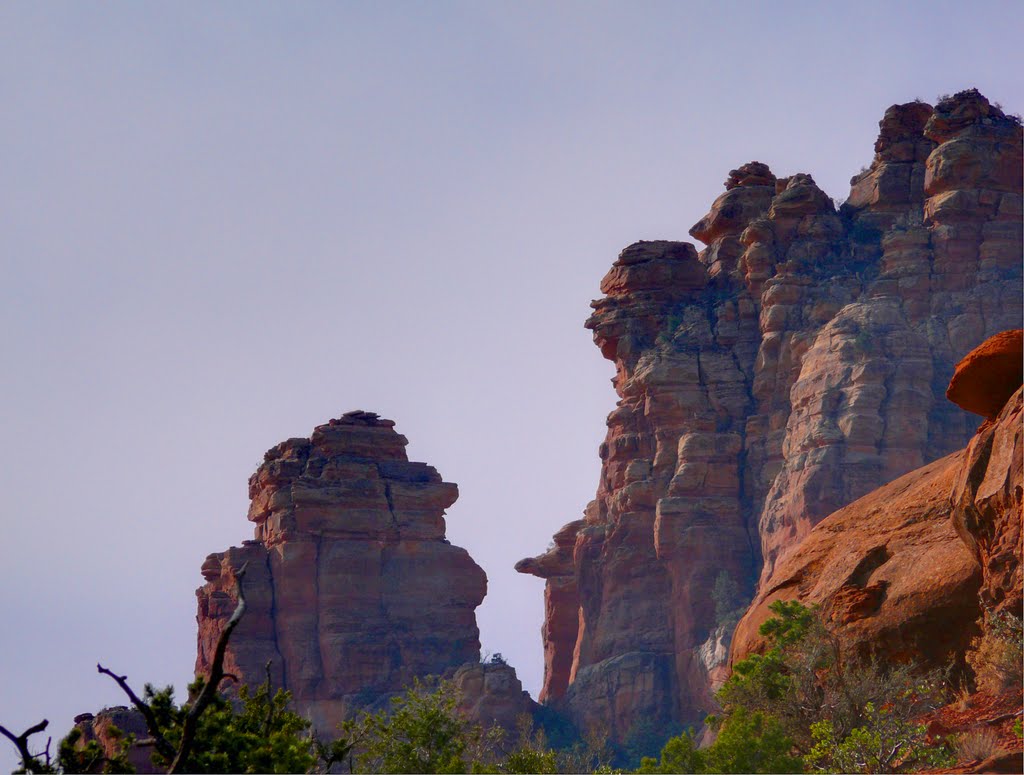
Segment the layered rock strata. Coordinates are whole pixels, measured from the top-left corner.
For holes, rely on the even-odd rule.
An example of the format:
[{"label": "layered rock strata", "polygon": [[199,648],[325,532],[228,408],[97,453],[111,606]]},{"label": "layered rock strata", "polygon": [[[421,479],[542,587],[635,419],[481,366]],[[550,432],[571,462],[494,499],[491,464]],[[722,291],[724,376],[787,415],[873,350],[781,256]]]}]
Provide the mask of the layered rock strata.
[{"label": "layered rock strata", "polygon": [[407,460],[406,439],[394,430],[394,423],[367,412],[351,412],[315,429],[310,438],[292,438],[272,448],[249,482],[249,520],[255,523],[255,540],[208,556],[201,569],[206,582],[197,592],[199,633],[196,672],[207,672],[217,639],[236,604],[235,578],[244,564],[247,611],[231,638],[224,668],[248,684],[262,683],[268,663],[273,684],[292,691],[295,708],[328,737],[336,733],[335,725],[354,709],[374,704],[410,685],[417,676],[440,675],[467,662],[479,662],[480,644],[474,610],[485,597],[487,577],[466,551],[446,541],[444,512],[458,497],[457,485],[445,482],[432,466]]},{"label": "layered rock strata", "polygon": [[[957,360],[990,334],[1021,325],[1021,126],[972,89],[931,106],[918,102],[891,106],[882,119],[871,166],[851,180],[851,195],[840,211],[807,173],[778,179],[762,162],[752,162],[730,172],[724,192],[690,232],[706,249],[681,242],[639,242],[625,249],[601,283],[602,297],[586,323],[603,355],[614,363],[618,405],[608,418],[598,490],[583,519],[560,530],[553,549],[516,567],[546,579],[544,700],[565,707],[580,725],[601,724],[621,741],[640,720],[670,728],[699,720],[710,705],[712,681],[720,679],[736,600],[721,592],[732,588],[745,598],[824,517],[887,482],[964,446],[976,422],[943,396]],[[962,584],[979,584],[966,554]]]},{"label": "layered rock strata", "polygon": [[[1022,615],[1021,533],[1024,450],[1022,419],[1024,404],[1019,352],[1020,330],[997,335],[976,348],[956,368],[965,405],[1002,400],[998,413],[983,424],[966,448],[907,474],[834,513],[816,526],[801,544],[785,555],[736,629],[731,657],[735,661],[766,646],[757,629],[771,614],[769,607],[776,600],[798,600],[806,605],[819,605],[825,622],[849,657],[879,656],[885,661],[909,661],[926,666],[943,667],[965,653],[985,610]],[[1006,360],[1004,354],[1019,368],[1012,394],[1006,394]]]}]

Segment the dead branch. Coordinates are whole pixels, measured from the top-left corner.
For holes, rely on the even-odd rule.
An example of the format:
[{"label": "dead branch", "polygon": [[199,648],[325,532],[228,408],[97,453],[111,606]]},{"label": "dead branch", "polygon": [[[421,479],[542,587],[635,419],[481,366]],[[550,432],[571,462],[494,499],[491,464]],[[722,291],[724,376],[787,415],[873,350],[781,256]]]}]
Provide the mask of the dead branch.
[{"label": "dead branch", "polygon": [[989,718],[979,720],[977,724],[989,725],[996,724],[1021,715],[1024,711],[1016,711],[999,715]]},{"label": "dead branch", "polygon": [[168,774],[181,772],[193,745],[199,719],[216,695],[219,685],[225,676],[223,665],[230,636],[240,621],[246,610],[246,603],[243,590],[243,581],[247,566],[246,562],[235,574],[238,602],[234,611],[218,639],[208,678],[195,702],[190,709],[183,723],[181,741],[176,754],[168,770]]},{"label": "dead branch", "polygon": [[127,676],[120,676],[108,669],[97,663],[97,669],[99,673],[107,675],[114,679],[143,716],[148,730],[159,753],[169,759],[173,758],[176,750],[164,736],[151,707],[134,693],[127,682]]},{"label": "dead branch", "polygon": [[9,739],[17,748],[22,760],[22,765],[27,773],[42,773],[49,770],[49,741],[47,745],[47,760],[46,765],[41,765],[37,760],[37,756],[33,756],[28,749],[28,738],[32,735],[43,731],[48,727],[49,720],[45,719],[27,729],[20,735],[16,736],[0,724],[0,732]]}]

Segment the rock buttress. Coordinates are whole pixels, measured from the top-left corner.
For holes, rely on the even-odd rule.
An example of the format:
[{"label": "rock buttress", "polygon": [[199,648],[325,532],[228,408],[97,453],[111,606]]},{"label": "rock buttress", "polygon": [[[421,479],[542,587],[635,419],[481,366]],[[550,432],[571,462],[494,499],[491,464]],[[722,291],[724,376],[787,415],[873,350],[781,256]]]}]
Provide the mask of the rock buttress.
[{"label": "rock buttress", "polygon": [[[807,173],[779,179],[761,162],[752,162],[730,172],[724,192],[689,233],[706,244],[703,252],[684,242],[640,242],[625,249],[601,283],[603,294],[586,324],[604,356],[615,363],[618,406],[608,417],[598,492],[581,522],[564,528],[554,550],[516,566],[546,579],[545,700],[562,705],[580,725],[604,725],[620,741],[640,722],[670,728],[700,721],[723,674],[732,620],[715,587],[748,599],[821,519],[889,481],[964,447],[976,422],[943,397],[956,362],[975,345],[999,331],[1019,327],[1022,311],[1021,126],[972,89],[930,106],[919,102],[891,106],[883,116],[871,166],[851,180],[851,196],[839,210]],[[966,584],[978,584],[965,553]]]},{"label": "rock buttress", "polygon": [[443,513],[458,497],[457,485],[444,482],[432,466],[407,460],[406,439],[394,430],[394,423],[367,412],[352,412],[315,429],[310,439],[292,438],[272,448],[248,484],[251,501],[248,517],[256,526],[256,540],[209,556],[201,568],[207,584],[197,590],[199,630],[196,672],[207,672],[216,640],[236,604],[234,577],[246,562],[245,591],[249,609],[231,638],[224,667],[249,685],[263,682],[268,661],[274,685],[292,691],[296,711],[308,716],[323,735],[332,736],[345,714],[399,692],[420,676],[442,674],[465,663],[479,662],[480,646],[475,610],[486,593],[486,575],[465,550],[447,543]]}]

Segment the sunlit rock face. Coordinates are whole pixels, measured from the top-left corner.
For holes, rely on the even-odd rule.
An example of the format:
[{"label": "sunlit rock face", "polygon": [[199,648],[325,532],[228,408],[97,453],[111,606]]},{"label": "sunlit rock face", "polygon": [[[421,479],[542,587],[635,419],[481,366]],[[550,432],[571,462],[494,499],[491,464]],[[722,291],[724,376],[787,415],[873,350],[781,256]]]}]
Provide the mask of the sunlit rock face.
[{"label": "sunlit rock face", "polygon": [[965,448],[910,472],[860,498],[819,522],[802,542],[785,553],[737,627],[732,647],[733,662],[767,647],[758,627],[772,614],[768,607],[777,600],[794,600],[817,606],[845,656],[903,662],[938,668],[961,662],[985,610],[1022,615],[1022,548],[1021,515],[1024,478],[1022,333],[1020,329],[995,335],[973,350],[958,364],[948,392],[952,400],[986,419]]},{"label": "sunlit rock face", "polygon": [[1024,331],[1018,329],[993,337],[974,350],[958,366],[947,395],[963,407],[987,418],[964,452],[964,462],[951,489],[952,524],[981,570],[982,580],[980,599],[983,608],[992,613],[1006,612],[1020,618],[1024,613],[1024,574],[1022,570],[1022,511],[1024,507],[1024,398],[1021,386],[1024,378]]},{"label": "sunlit rock face", "polygon": [[639,242],[624,249],[601,284],[603,294],[586,323],[603,355],[615,364],[616,409],[608,416],[597,495],[582,519],[559,530],[553,550],[517,564],[517,570],[546,578],[544,639],[546,675],[542,700],[564,707],[581,726],[601,725],[622,741],[641,723],[671,729],[700,720],[712,704],[711,690],[722,678],[733,607],[742,608],[782,559],[826,516],[897,477],[962,448],[976,430],[976,419],[943,397],[957,362],[972,348],[997,332],[1021,326],[1021,126],[972,89],[931,106],[917,101],[886,110],[871,165],[852,179],[850,198],[838,209],[807,173],[778,179],[764,163],[752,162],[730,172],[722,194],[689,233],[707,245],[701,252],[686,242]]},{"label": "sunlit rock face", "polygon": [[465,663],[479,663],[480,645],[474,610],[485,597],[487,578],[466,551],[446,541],[444,511],[455,502],[459,491],[428,465],[407,460],[406,439],[394,430],[394,423],[367,412],[352,412],[315,429],[310,438],[294,438],[273,447],[249,482],[250,507],[248,517],[256,526],[255,539],[208,557],[201,568],[206,584],[197,590],[199,631],[196,672],[207,672],[217,640],[236,603],[235,577],[244,563],[247,567],[244,581],[248,610],[229,642],[225,669],[249,684],[260,684],[268,667],[274,685],[292,691],[295,708],[327,736],[336,734],[336,724],[354,709],[375,704],[412,684],[415,677],[442,674]]}]

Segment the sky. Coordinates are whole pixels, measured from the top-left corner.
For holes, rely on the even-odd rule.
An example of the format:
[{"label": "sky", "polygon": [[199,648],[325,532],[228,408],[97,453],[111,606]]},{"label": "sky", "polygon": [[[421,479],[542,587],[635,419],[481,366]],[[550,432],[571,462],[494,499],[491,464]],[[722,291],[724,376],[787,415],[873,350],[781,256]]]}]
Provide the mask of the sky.
[{"label": "sky", "polygon": [[[613,371],[582,326],[601,279],[622,247],[641,239],[682,239],[720,193],[729,169],[756,158],[781,175],[808,171],[832,197],[846,198],[850,177],[870,162],[878,121],[888,105],[976,87],[1011,113],[1024,112],[1024,4],[1017,2],[671,2],[32,3],[3,1],[0,8],[0,481],[4,497],[0,559],[0,723],[17,732],[46,717],[56,742],[78,713],[125,702],[117,686],[94,670],[97,660],[141,684],[186,686],[195,657],[195,597],[204,556],[250,538],[246,482],[268,448],[355,408],[379,412],[409,438],[409,458],[433,464],[462,494],[447,516],[449,540],[467,548],[489,577],[488,597],[477,612],[484,652],[503,654],[535,697],[542,679],[543,581],[513,572],[515,561],[543,551],[555,529],[578,517],[596,490],[605,416],[614,408]],[[15,765],[14,748],[3,742],[0,769]]]}]

